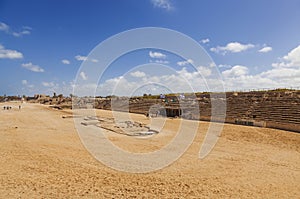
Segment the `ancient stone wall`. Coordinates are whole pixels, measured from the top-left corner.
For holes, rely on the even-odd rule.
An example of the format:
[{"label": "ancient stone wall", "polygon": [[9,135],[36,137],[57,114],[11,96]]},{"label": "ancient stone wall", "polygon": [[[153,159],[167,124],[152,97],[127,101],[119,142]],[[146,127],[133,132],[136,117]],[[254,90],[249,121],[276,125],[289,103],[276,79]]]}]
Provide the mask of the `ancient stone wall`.
[{"label": "ancient stone wall", "polygon": [[[293,131],[300,132],[300,91],[259,91],[255,92],[230,92],[226,93],[226,113],[225,122],[230,123],[275,128]],[[118,99],[113,102],[113,110],[122,111],[128,111],[134,113],[144,114],[148,115],[150,110],[156,103],[163,107],[173,109],[181,109],[179,100],[148,99],[144,99],[141,97],[126,100],[122,99]],[[211,113],[212,109],[211,105],[213,100],[208,93],[202,94],[197,94],[197,101],[200,111],[200,115],[194,112],[195,106],[188,106],[189,102],[187,98],[183,104],[181,101],[181,106],[184,105],[185,112],[190,112],[186,118],[191,119],[210,121],[218,121],[218,117],[214,118],[211,118],[212,114]],[[111,110],[111,103],[109,98],[95,103],[97,108]],[[223,99],[224,103],[217,103],[218,106],[225,106],[225,99]]]},{"label": "ancient stone wall", "polygon": [[[73,99],[73,104],[70,98],[51,98],[48,96],[36,96],[35,101],[45,104],[65,106],[71,108],[72,104],[74,108],[96,108],[100,109],[120,111],[142,114],[151,116],[159,114],[164,115],[174,115],[188,119],[222,122],[225,117],[225,122],[243,125],[247,125],[265,127],[275,128],[293,131],[300,132],[300,91],[287,91],[267,91],[245,92],[228,92],[223,99],[211,97],[212,95],[208,93],[197,93],[194,99],[187,97],[183,100],[172,96],[165,99],[146,98],[142,97],[128,98],[124,97],[102,98],[89,98],[89,97]],[[226,116],[216,115],[212,118],[212,102],[217,99],[219,103],[214,103],[214,110],[222,110],[226,105]],[[162,109],[169,110],[162,114]]]}]

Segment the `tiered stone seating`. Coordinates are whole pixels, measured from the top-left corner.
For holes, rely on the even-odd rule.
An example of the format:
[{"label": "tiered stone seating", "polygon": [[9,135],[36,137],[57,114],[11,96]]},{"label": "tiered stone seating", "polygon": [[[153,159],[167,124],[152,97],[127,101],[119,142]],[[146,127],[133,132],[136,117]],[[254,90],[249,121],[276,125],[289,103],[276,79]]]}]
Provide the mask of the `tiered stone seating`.
[{"label": "tiered stone seating", "polygon": [[[114,105],[114,110],[127,111],[134,113],[147,114],[153,105],[158,104],[165,108],[176,109],[182,109],[182,117],[190,114],[189,119],[212,120],[216,121],[218,117],[221,118],[225,116],[217,112],[214,114],[215,118],[212,118],[212,100],[218,100],[218,103],[214,103],[214,110],[224,110],[224,106],[226,106],[226,122],[236,123],[236,121],[245,121],[244,124],[255,124],[255,122],[266,122],[266,127],[279,128],[296,131],[300,132],[300,91],[267,91],[263,92],[242,92],[236,93],[230,92],[226,93],[226,103],[225,105],[225,99],[211,99],[209,93],[197,94],[197,102],[188,99],[180,101],[176,100],[166,102],[161,99],[154,99],[134,98],[129,100],[129,105],[122,102]],[[111,109],[111,105],[110,100],[103,100],[95,107],[106,109]],[[197,111],[200,111],[200,119],[199,115]]]},{"label": "tiered stone seating", "polygon": [[149,111],[152,105],[153,106],[155,104],[161,102],[155,99],[148,99],[144,100],[142,99],[140,100],[134,100],[130,101],[129,106],[129,111],[133,113],[137,113],[144,114],[146,115]]}]

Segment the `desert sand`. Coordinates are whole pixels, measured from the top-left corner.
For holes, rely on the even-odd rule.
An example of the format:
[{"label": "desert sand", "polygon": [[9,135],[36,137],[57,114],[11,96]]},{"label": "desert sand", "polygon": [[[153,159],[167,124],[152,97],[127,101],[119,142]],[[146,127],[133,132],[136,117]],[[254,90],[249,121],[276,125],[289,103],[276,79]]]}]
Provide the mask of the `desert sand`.
[{"label": "desert sand", "polygon": [[[136,174],[117,171],[106,166],[94,158],[84,147],[74,126],[73,118],[62,118],[63,115],[72,115],[71,110],[55,110],[47,106],[36,104],[22,104],[22,109],[18,110],[18,103],[2,103],[0,113],[0,198],[156,198],[300,198],[300,134],[286,131],[272,129],[225,124],[221,135],[216,145],[208,156],[203,159],[198,158],[200,148],[209,124],[208,122],[199,122],[199,128],[195,139],[184,155],[172,164],[160,170],[144,174]],[[163,132],[146,139],[138,139],[134,137],[110,132],[106,133],[108,138],[116,145],[128,151],[137,152],[146,152],[157,150],[171,140],[179,125],[181,119],[168,119]],[[135,121],[149,124],[149,119],[142,115],[131,114]],[[96,110],[99,118],[112,118],[110,111]],[[2,106],[12,105],[12,110],[3,110]]]}]

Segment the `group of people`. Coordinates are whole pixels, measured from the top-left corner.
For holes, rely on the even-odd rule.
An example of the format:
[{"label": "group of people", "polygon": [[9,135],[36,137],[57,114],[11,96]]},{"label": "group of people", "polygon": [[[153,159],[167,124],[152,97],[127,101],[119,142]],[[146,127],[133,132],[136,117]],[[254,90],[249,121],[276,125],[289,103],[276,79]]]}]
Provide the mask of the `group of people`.
[{"label": "group of people", "polygon": [[5,110],[9,110],[13,108],[10,106],[4,106],[3,109]]},{"label": "group of people", "polygon": [[[4,106],[3,109],[6,110],[11,110],[13,108],[10,106]],[[21,105],[19,105],[19,111],[21,109]]]}]

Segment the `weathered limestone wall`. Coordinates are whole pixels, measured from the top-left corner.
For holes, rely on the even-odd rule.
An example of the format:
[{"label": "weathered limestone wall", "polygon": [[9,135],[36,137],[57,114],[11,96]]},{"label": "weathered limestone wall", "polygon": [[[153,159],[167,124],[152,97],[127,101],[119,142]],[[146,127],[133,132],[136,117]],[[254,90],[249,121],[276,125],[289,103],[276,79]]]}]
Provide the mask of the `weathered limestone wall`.
[{"label": "weathered limestone wall", "polygon": [[[264,92],[261,91],[257,92],[232,92],[226,93],[226,115],[225,122],[245,125],[249,125],[281,129],[300,132],[300,91],[266,91]],[[160,99],[145,99],[141,98],[137,98],[124,100],[124,98],[114,99],[113,104],[113,109],[120,111],[128,111],[133,113],[148,114],[150,109],[156,104],[158,104],[164,107],[173,109],[180,108],[179,100],[168,100],[168,104]],[[197,101],[200,112],[200,119],[198,114],[192,111],[196,110],[195,105],[188,105],[189,101],[187,98],[183,103],[184,109],[191,113],[186,115],[187,119],[192,119],[210,121],[222,121],[221,117],[211,118],[211,100],[210,94],[197,94]],[[96,100],[95,107],[98,108],[110,110],[111,108],[111,99],[103,99],[101,100]],[[224,104],[219,103],[219,106],[224,106],[225,102],[223,98]]]}]

